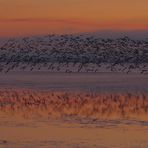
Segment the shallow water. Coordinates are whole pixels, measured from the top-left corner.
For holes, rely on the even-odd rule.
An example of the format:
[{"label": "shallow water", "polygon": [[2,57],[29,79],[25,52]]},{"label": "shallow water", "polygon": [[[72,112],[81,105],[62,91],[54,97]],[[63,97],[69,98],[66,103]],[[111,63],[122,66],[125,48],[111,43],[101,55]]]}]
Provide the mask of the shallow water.
[{"label": "shallow water", "polygon": [[4,148],[8,147],[15,148],[38,147],[55,148],[59,147],[60,148],[91,148],[89,147],[96,148],[133,148],[148,148],[148,143],[147,139],[148,135],[147,129],[148,130],[147,126],[133,125],[129,125],[107,126],[98,126],[99,124],[97,123],[97,127],[88,124],[68,123],[64,123],[61,121],[49,121],[51,120],[45,121],[40,120],[35,121],[29,120],[24,120],[13,118],[4,118],[0,125],[0,147]]},{"label": "shallow water", "polygon": [[[0,114],[0,147],[5,147],[20,148],[25,147],[49,147],[74,148],[78,147],[87,148],[93,147],[108,148],[140,148],[144,148],[148,147],[148,143],[147,139],[148,135],[148,120],[147,111],[143,109],[147,107],[148,81],[148,75],[115,73],[55,73],[43,72],[18,72],[0,73],[0,103],[1,107]],[[92,101],[92,97],[95,102],[95,97],[97,97],[97,93],[90,93],[90,95],[83,95],[88,91],[95,92],[104,93],[103,100],[98,108],[102,107],[106,107],[106,111],[114,112],[110,116],[107,113],[107,118],[96,119],[96,112],[93,113],[91,110],[94,106],[96,109],[96,104]],[[70,95],[71,101],[76,100],[72,98],[84,98],[82,101],[79,99],[80,105],[78,102],[73,104],[68,108],[69,103],[66,100],[69,91],[75,95]],[[123,107],[127,107],[124,111],[124,115],[127,114],[126,119],[119,118],[115,113],[123,112]],[[70,109],[75,109],[75,105],[77,110],[83,115],[77,117],[75,112],[73,117],[71,115],[75,110]],[[126,94],[126,91],[129,98],[128,102],[121,93]],[[121,97],[118,101],[112,97],[117,94]],[[110,93],[112,98],[113,99],[105,99],[105,96]],[[41,101],[41,100],[47,100],[49,107]],[[53,106],[53,116],[48,114]],[[59,108],[59,112],[55,112],[55,108]],[[85,108],[82,104],[83,103],[87,105]],[[114,104],[120,107],[115,108]],[[53,91],[51,90],[57,91],[57,95]],[[25,103],[20,100],[26,100]],[[83,91],[82,95],[79,91]],[[137,106],[138,99],[140,101]],[[37,106],[33,104],[37,102]],[[60,112],[62,116],[58,116]],[[98,117],[104,117],[102,113],[101,116]],[[95,118],[91,118],[93,114]],[[130,93],[133,93],[132,98]],[[86,99],[82,96],[88,97]],[[137,118],[133,117],[136,115]],[[32,89],[34,90],[27,90]]]},{"label": "shallow water", "polygon": [[65,73],[50,73],[45,71],[42,71],[38,72],[10,72],[6,74],[4,73],[0,73],[0,87],[3,88],[25,88],[34,89],[51,90],[82,91],[87,91],[108,92],[148,92],[148,75],[133,74],[113,73],[69,73],[71,74]]},{"label": "shallow water", "polygon": [[[130,74],[119,73],[52,73],[45,71],[14,71],[16,72],[0,73],[0,147],[23,148],[30,147],[65,148],[120,148],[148,148],[148,79],[148,75],[129,73]],[[71,70],[79,67],[72,67],[71,64],[67,67]],[[13,65],[13,63],[9,65],[4,68],[5,70]],[[141,71],[139,68],[133,71]],[[104,70],[102,66],[99,71]],[[91,64],[86,66],[86,70]],[[61,69],[65,70],[64,65]],[[32,69],[29,65],[27,68]],[[93,93],[87,93],[88,91]]]}]

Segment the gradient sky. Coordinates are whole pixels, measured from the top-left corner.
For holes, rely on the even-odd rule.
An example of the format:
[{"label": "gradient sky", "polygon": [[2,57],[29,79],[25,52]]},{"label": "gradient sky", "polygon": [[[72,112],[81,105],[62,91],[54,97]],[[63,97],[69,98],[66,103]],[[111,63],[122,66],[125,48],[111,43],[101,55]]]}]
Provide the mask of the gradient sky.
[{"label": "gradient sky", "polygon": [[54,33],[69,33],[86,32],[104,30],[148,30],[148,0],[0,0],[0,37],[16,36],[25,35],[45,34]]}]

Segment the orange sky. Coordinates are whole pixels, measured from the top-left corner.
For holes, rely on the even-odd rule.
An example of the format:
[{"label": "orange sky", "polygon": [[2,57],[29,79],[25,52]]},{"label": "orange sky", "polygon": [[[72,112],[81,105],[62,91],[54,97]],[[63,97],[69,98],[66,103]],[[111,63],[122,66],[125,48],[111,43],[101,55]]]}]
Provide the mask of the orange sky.
[{"label": "orange sky", "polygon": [[113,30],[144,30],[148,29],[148,9],[147,11],[148,4],[148,0],[0,0],[0,36],[13,36],[24,35],[56,33],[70,33],[81,32],[96,31],[108,29]]}]

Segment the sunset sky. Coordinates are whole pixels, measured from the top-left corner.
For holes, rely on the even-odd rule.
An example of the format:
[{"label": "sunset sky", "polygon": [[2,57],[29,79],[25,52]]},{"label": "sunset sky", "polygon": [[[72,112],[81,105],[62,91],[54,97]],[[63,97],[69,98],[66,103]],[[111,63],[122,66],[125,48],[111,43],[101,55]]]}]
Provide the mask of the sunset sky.
[{"label": "sunset sky", "polygon": [[52,33],[68,33],[87,32],[91,32],[103,30],[148,30],[148,0],[0,0],[0,37],[16,36],[25,35],[47,34]]}]

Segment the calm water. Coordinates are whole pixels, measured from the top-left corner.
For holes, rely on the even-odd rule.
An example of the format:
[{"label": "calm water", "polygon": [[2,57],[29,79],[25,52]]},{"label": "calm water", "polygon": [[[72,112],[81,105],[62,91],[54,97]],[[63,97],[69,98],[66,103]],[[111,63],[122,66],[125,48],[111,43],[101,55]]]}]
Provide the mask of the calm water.
[{"label": "calm water", "polygon": [[111,73],[73,73],[69,74],[63,73],[59,73],[39,72],[10,72],[6,74],[2,73],[0,75],[0,87],[3,88],[21,88],[36,89],[49,90],[47,89],[60,90],[66,90],[75,91],[73,90],[79,91],[77,90],[83,91],[81,90],[88,91],[109,92],[126,92],[130,91],[135,92],[148,92],[148,75],[132,74]]}]

